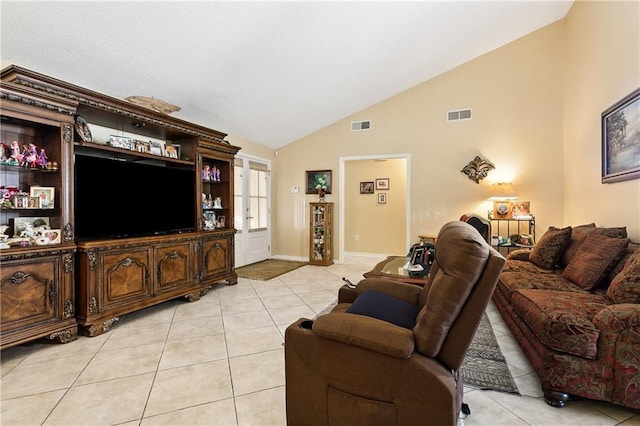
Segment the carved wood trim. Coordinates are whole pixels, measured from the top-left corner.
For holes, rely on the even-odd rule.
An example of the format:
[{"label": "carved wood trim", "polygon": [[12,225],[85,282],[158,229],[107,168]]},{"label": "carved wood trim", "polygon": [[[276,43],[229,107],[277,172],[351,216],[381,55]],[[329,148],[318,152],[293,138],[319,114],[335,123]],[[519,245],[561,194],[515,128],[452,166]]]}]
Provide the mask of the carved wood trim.
[{"label": "carved wood trim", "polygon": [[93,296],[91,297],[90,297],[88,306],[89,312],[90,314],[94,314],[98,312],[98,307],[96,298]]},{"label": "carved wood trim", "polygon": [[64,330],[57,332],[52,333],[47,337],[51,340],[57,340],[61,343],[68,343],[75,339],[73,339],[73,333],[69,330]]},{"label": "carved wood trim", "polygon": [[67,319],[73,317],[75,312],[74,311],[74,304],[72,300],[68,299],[65,301],[63,313],[65,319]]}]

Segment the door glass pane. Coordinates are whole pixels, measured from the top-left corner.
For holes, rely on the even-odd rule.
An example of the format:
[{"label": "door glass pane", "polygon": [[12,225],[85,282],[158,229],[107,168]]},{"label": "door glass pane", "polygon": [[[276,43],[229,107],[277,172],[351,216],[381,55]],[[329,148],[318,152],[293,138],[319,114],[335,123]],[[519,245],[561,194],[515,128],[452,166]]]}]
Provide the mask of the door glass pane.
[{"label": "door glass pane", "polygon": [[249,200],[250,209],[249,216],[251,217],[250,224],[250,230],[266,229],[268,216],[267,205],[267,181],[268,173],[266,165],[262,163],[258,163],[250,161],[249,164],[250,170],[249,193]]},{"label": "door glass pane", "polygon": [[238,232],[242,232],[244,228],[243,199],[243,189],[244,185],[243,176],[243,163],[241,159],[236,159],[234,162],[234,224],[235,228]]}]

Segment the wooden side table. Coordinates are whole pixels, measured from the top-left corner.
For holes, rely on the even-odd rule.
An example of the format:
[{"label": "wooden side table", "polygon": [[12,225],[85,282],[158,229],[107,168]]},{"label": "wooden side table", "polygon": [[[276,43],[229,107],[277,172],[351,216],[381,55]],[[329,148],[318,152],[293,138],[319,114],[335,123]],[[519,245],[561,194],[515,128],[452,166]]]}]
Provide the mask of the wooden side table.
[{"label": "wooden side table", "polygon": [[380,262],[370,271],[363,274],[364,278],[381,278],[393,280],[415,285],[424,286],[428,280],[428,275],[421,277],[414,277],[410,276],[407,270],[403,269],[403,267],[409,260],[409,258],[402,256],[389,256],[388,258]]}]

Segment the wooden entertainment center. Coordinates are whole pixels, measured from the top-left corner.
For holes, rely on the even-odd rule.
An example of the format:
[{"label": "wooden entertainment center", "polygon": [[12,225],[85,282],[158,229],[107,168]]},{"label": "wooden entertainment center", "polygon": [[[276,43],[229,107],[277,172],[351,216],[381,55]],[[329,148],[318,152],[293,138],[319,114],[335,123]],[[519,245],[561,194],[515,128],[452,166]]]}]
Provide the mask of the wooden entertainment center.
[{"label": "wooden entertainment center", "polygon": [[[7,151],[0,166],[3,195],[12,188],[0,209],[0,225],[8,225],[9,247],[0,249],[0,350],[42,337],[66,343],[76,339],[78,332],[92,337],[105,332],[122,315],[175,298],[196,301],[217,282],[238,283],[234,267],[234,158],[240,148],[224,140],[226,134],[16,66],[2,69],[0,85],[1,142],[7,147],[15,141],[22,146],[33,145],[46,152],[48,163],[37,166],[14,162]],[[96,223],[88,237],[78,234],[81,222],[87,233],[87,205],[79,210],[87,195],[78,193],[77,159],[82,158],[96,159],[115,166],[126,164],[160,170],[152,183],[141,176],[126,187],[105,195],[95,209],[104,208],[103,203],[113,203],[116,225],[135,215],[161,215],[161,220],[151,221],[144,235],[129,234],[131,227],[123,235],[101,234],[101,223]],[[172,179],[173,174],[187,177],[188,183],[177,190],[186,192],[190,206],[171,205],[171,193],[159,200],[148,200],[157,207],[141,211],[130,205],[118,206],[118,191],[131,191],[143,198],[151,187],[159,195],[164,187],[175,190],[176,182],[161,180]],[[60,234],[59,238],[47,241],[14,235],[19,224],[39,218],[48,222],[49,234]],[[54,196],[50,203],[36,206],[23,204],[34,189],[42,188]],[[117,176],[107,171],[94,177],[102,183]],[[171,228],[171,220],[179,217],[189,223]],[[152,223],[166,224],[155,230]]]}]

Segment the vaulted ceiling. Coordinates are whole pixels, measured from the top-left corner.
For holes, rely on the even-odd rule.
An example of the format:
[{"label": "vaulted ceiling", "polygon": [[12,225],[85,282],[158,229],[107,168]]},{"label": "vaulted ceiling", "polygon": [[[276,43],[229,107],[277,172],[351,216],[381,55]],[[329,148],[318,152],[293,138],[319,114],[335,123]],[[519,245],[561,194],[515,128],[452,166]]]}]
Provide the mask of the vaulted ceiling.
[{"label": "vaulted ceiling", "polygon": [[174,116],[274,148],[279,148],[356,112],[401,92],[564,17],[574,1],[490,1],[336,2],[154,1],[128,2],[75,1],[69,2],[45,1],[11,2],[3,0],[1,4],[1,66],[16,64],[114,97],[143,96],[158,98],[182,108]]}]

